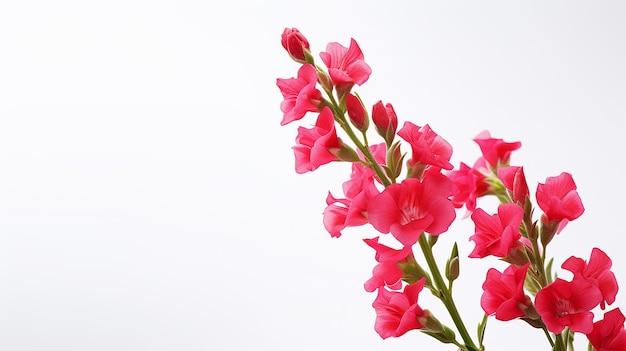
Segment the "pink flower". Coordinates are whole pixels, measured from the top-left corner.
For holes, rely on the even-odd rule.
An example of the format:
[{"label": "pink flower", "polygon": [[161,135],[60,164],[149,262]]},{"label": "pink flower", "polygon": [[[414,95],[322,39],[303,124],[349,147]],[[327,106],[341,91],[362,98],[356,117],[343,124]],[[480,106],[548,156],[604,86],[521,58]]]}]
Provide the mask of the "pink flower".
[{"label": "pink flower", "polygon": [[418,304],[418,295],[424,287],[425,279],[423,278],[417,282],[406,286],[403,292],[389,291],[384,288],[379,288],[377,297],[372,305],[376,312],[375,331],[384,339],[390,337],[398,337],[413,329],[420,329],[424,327],[418,320],[418,317],[425,316],[425,312]]},{"label": "pink flower", "polygon": [[306,61],[304,51],[310,49],[309,43],[305,36],[296,28],[285,28],[281,36],[281,43],[291,57],[296,61],[302,63]]},{"label": "pink flower", "polygon": [[519,241],[521,236],[519,229],[525,211],[519,205],[508,203],[499,205],[498,209],[498,213],[490,216],[483,210],[479,208],[474,211],[471,217],[475,224],[475,234],[469,238],[475,242],[475,247],[468,257],[475,258],[482,258],[491,255],[502,258],[507,257],[511,250],[522,245]]},{"label": "pink flower", "polygon": [[280,90],[284,98],[280,108],[284,114],[280,125],[285,125],[293,121],[301,119],[308,112],[315,112],[319,111],[321,99],[321,92],[316,88],[317,78],[317,72],[313,65],[305,64],[298,70],[298,78],[284,79],[278,78],[276,83]]},{"label": "pink flower", "polygon": [[593,330],[589,333],[587,335],[589,342],[596,351],[615,351],[626,350],[626,332],[624,328],[625,317],[618,308],[605,313],[603,320],[598,321],[593,324]]},{"label": "pink flower", "polygon": [[297,145],[292,148],[294,152],[296,161],[296,172],[300,174],[305,173],[308,171],[313,171],[322,165],[339,159],[332,151],[336,151],[340,149],[342,143],[336,134],[334,117],[329,107],[324,107],[318,118],[314,127],[309,129],[299,126],[296,140]]},{"label": "pink flower", "polygon": [[326,200],[327,206],[323,213],[323,223],[326,230],[330,233],[332,237],[341,237],[341,231],[347,227],[358,226],[368,223],[367,215],[367,211],[369,199],[379,193],[372,180],[365,184],[361,191],[352,194],[354,189],[349,189],[346,193],[346,199],[335,199],[330,192]]},{"label": "pink flower", "polygon": [[364,239],[364,242],[376,250],[375,258],[378,263],[373,270],[373,275],[364,285],[365,291],[372,292],[381,287],[389,287],[390,289],[399,290],[402,286],[402,280],[403,272],[398,265],[399,262],[406,261],[408,255],[412,253],[411,247],[404,247],[403,249],[399,250],[391,248],[378,242],[378,237],[371,239]]},{"label": "pink flower", "polygon": [[618,284],[615,275],[610,269],[612,265],[611,259],[601,250],[597,248],[593,248],[588,263],[581,259],[573,256],[569,258],[563,263],[561,267],[573,273],[575,279],[583,279],[600,290],[603,300],[600,308],[605,309],[605,303],[612,304],[615,300],[618,290]]},{"label": "pink flower", "polygon": [[405,246],[411,246],[417,242],[422,232],[427,232],[433,235],[438,235],[446,231],[456,216],[454,207],[448,198],[452,189],[452,184],[448,178],[438,173],[432,173],[427,172],[422,181],[414,178],[405,179],[400,183],[396,183],[389,186],[381,193],[370,199],[368,210],[368,218],[373,227],[381,233],[391,233],[397,240]]},{"label": "pink flower", "polygon": [[360,48],[355,40],[351,39],[350,47],[347,48],[338,43],[334,42],[327,44],[326,51],[319,54],[321,59],[328,68],[329,74],[333,83],[338,86],[351,86],[354,84],[361,85],[367,81],[371,73],[371,68],[364,61],[364,56]]},{"label": "pink flower", "polygon": [[574,280],[570,282],[557,278],[554,282],[539,290],[535,298],[535,306],[537,311],[541,317],[548,330],[556,334],[560,333],[567,326],[573,331],[587,334],[593,330],[593,313],[590,311],[599,304],[602,299],[602,295],[597,288],[583,280]]},{"label": "pink flower", "polygon": [[[469,213],[473,212],[476,208],[476,199],[489,193],[490,187],[486,181],[486,177],[476,166],[471,168],[464,163],[461,163],[459,169],[447,173],[447,175],[453,182],[459,191],[452,196],[452,201],[455,207],[460,208],[464,205]],[[481,159],[484,163],[484,158],[480,158],[476,165],[480,165]]]},{"label": "pink flower", "polygon": [[[542,219],[545,223],[554,222],[558,223],[564,220],[571,221],[577,218],[583,214],[584,208],[581,199],[576,190],[577,188],[572,177],[569,173],[563,172],[559,176],[547,178],[545,184],[539,184],[536,191],[536,199],[539,206],[544,212]],[[560,224],[560,230],[565,225]]]},{"label": "pink flower", "polygon": [[413,167],[417,162],[449,170],[453,169],[452,165],[449,161],[452,154],[452,146],[444,139],[432,130],[428,124],[420,127],[410,122],[405,122],[403,127],[397,133],[399,136],[410,144],[412,151],[412,157],[408,162],[408,166]]},{"label": "pink flower", "polygon": [[489,131],[482,131],[474,140],[479,146],[482,152],[483,156],[491,167],[496,168],[500,167],[500,165],[509,165],[511,152],[518,149],[522,146],[520,142],[511,142],[513,143],[506,142],[502,139],[491,138]]},{"label": "pink flower", "polygon": [[524,174],[523,167],[513,166],[510,166],[499,168],[497,172],[498,176],[503,183],[506,188],[512,193],[514,201],[522,206],[524,206],[529,195],[529,190],[526,179]]},{"label": "pink flower", "polygon": [[532,304],[529,297],[524,294],[524,283],[529,263],[522,267],[518,267],[511,265],[502,273],[493,268],[489,269],[487,273],[486,279],[482,286],[483,291],[480,304],[487,315],[495,315],[496,319],[503,321],[511,320],[525,315],[525,309]]}]

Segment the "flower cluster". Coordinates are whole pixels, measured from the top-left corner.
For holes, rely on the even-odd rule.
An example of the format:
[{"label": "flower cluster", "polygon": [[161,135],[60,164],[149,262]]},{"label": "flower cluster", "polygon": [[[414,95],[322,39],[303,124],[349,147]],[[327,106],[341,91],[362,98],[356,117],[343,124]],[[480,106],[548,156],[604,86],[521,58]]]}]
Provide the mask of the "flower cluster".
[{"label": "flower cluster", "polygon": [[[584,207],[572,176],[565,172],[547,178],[535,188],[533,200],[522,166],[511,165],[511,154],[522,146],[520,142],[507,142],[484,131],[473,139],[483,155],[470,166],[463,162],[456,168],[451,164],[452,146],[427,124],[419,126],[407,121],[398,129],[398,118],[392,104],[379,101],[368,107],[354,90],[368,80],[372,71],[356,41],[352,38],[348,47],[335,42],[329,43],[319,56],[325,67],[318,66],[305,36],[295,28],[286,28],[282,35],[282,45],[292,59],[301,65],[295,78],[277,79],[277,85],[284,99],[280,106],[283,115],[281,126],[315,115],[316,119],[312,127],[298,127],[294,152],[296,173],[307,173],[332,162],[349,162],[352,171],[342,187],[342,197],[328,193],[323,214],[323,225],[332,237],[340,237],[345,229],[368,224],[381,235],[363,240],[375,253],[376,264],[364,285],[365,291],[377,293],[373,305],[377,315],[374,328],[382,338],[397,337],[416,329],[443,342],[468,351],[484,350],[483,335],[489,315],[500,321],[520,319],[544,333],[552,349],[563,351],[573,348],[572,341],[576,333],[586,335],[591,350],[626,350],[625,318],[619,308],[607,309],[615,302],[618,289],[610,258],[601,249],[593,248],[588,260],[571,256],[560,267],[572,274],[571,280],[557,278],[547,254],[548,246],[567,224],[583,215]],[[458,311],[452,294],[453,282],[459,277],[460,257],[458,247],[454,244],[444,267],[439,267],[432,249],[440,235],[446,233],[462,208],[474,223],[475,231],[469,238],[475,245],[468,258],[495,258],[508,264],[504,270],[490,268],[482,285],[483,293],[479,303],[486,316],[479,324],[478,336],[472,337]],[[430,310],[420,305],[419,295],[429,290],[442,304],[455,326],[451,327],[439,321]],[[479,198],[495,196],[500,202],[492,212],[478,207]],[[371,144],[371,124],[381,142]],[[602,318],[596,317],[597,309],[605,311]]]}]

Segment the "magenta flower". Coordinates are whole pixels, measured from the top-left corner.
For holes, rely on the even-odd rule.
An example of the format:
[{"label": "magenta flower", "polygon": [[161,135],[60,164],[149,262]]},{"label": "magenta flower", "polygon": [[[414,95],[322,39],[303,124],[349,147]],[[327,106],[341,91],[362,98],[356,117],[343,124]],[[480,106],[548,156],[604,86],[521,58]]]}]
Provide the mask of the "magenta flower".
[{"label": "magenta flower", "polygon": [[[564,220],[571,221],[577,218],[583,214],[584,208],[580,197],[576,190],[577,188],[572,177],[569,173],[563,172],[559,176],[547,178],[545,184],[539,184],[536,191],[536,199],[539,206],[543,211],[542,221],[549,223],[551,222],[558,223]],[[563,224],[560,227],[562,230]]]},{"label": "magenta flower", "polygon": [[511,265],[502,273],[493,268],[488,270],[485,281],[482,286],[483,292],[480,303],[483,309],[487,315],[495,315],[496,319],[503,321],[511,320],[525,315],[525,309],[532,304],[529,297],[524,294],[524,283],[529,263],[522,267],[518,267]]},{"label": "magenta flower", "polygon": [[378,237],[371,239],[364,239],[364,242],[376,250],[375,258],[378,263],[373,270],[373,276],[365,282],[364,287],[367,292],[372,292],[381,287],[387,287],[391,289],[398,290],[402,287],[402,279],[403,273],[397,263],[406,261],[407,256],[413,252],[409,246],[399,250],[391,248],[378,242]]},{"label": "magenta flower", "polygon": [[560,333],[567,326],[573,331],[587,334],[593,330],[593,313],[590,311],[597,306],[602,299],[602,295],[597,288],[583,280],[574,280],[570,282],[557,278],[554,282],[539,290],[535,298],[535,307],[548,330],[556,334]]},{"label": "magenta flower", "polygon": [[375,331],[384,339],[391,337],[398,337],[403,335],[410,330],[423,328],[424,326],[418,321],[418,317],[423,317],[426,313],[418,304],[418,295],[423,289],[425,282],[425,278],[421,278],[418,282],[406,286],[403,292],[394,291],[390,291],[383,288],[378,288],[378,294],[372,305],[376,312]]},{"label": "magenta flower", "polygon": [[418,162],[426,165],[430,165],[448,170],[454,169],[452,165],[449,161],[452,155],[452,146],[444,139],[432,130],[428,124],[420,127],[410,122],[405,122],[403,126],[397,133],[399,136],[410,144],[412,152],[412,157],[408,162],[408,166],[412,167]]},{"label": "magenta flower", "polygon": [[296,161],[296,172],[300,174],[315,170],[322,165],[339,159],[332,151],[336,151],[340,149],[342,144],[336,133],[333,113],[328,107],[324,107],[318,118],[314,127],[310,129],[299,127],[296,139],[297,146],[292,147]]},{"label": "magenta flower", "polygon": [[490,166],[494,168],[498,168],[502,165],[508,165],[510,160],[511,153],[521,147],[521,142],[506,142],[502,139],[492,138],[488,131],[482,131],[474,140],[479,146],[484,157]]},{"label": "magenta flower", "polygon": [[281,43],[292,59],[298,62],[303,63],[305,62],[305,57],[304,50],[310,50],[309,43],[305,36],[296,28],[285,28],[281,36]]},{"label": "magenta flower", "polygon": [[330,233],[332,237],[340,237],[342,230],[348,227],[364,225],[368,223],[367,214],[369,199],[380,193],[371,180],[358,192],[352,195],[353,188],[348,191],[345,199],[338,199],[334,197],[329,193],[326,200],[327,206],[323,213],[323,223],[326,230]]},{"label": "magenta flower", "polygon": [[593,326],[593,330],[589,333],[587,335],[589,342],[596,351],[613,351],[626,350],[626,333],[624,326],[625,318],[619,308],[605,313],[603,319],[594,323]]},{"label": "magenta flower", "polygon": [[317,72],[313,65],[305,64],[298,70],[298,78],[283,79],[278,78],[276,83],[280,90],[284,98],[280,106],[281,111],[284,113],[281,125],[285,125],[296,120],[302,119],[307,112],[316,112],[320,110],[321,92],[316,88],[317,80]]},{"label": "magenta flower", "polygon": [[563,263],[561,267],[573,273],[575,279],[583,279],[600,290],[603,300],[600,308],[605,309],[605,303],[612,304],[615,300],[618,290],[618,284],[615,275],[611,270],[612,262],[608,255],[598,248],[593,248],[588,263],[581,259],[573,256],[569,258]]},{"label": "magenta flower", "polygon": [[371,68],[365,63],[363,53],[355,40],[351,39],[350,47],[347,48],[338,43],[334,42],[327,44],[326,52],[320,53],[320,57],[328,69],[329,74],[333,83],[338,86],[352,85],[355,84],[360,85],[364,83],[368,80],[371,73]]},{"label": "magenta flower", "polygon": [[466,207],[468,214],[472,212],[476,209],[476,204],[477,198],[481,197],[489,193],[490,187],[486,180],[486,176],[478,170],[478,168],[484,160],[484,158],[480,158],[474,167],[470,167],[461,161],[459,169],[447,173],[447,175],[454,183],[458,190],[452,197],[452,202],[456,208]]},{"label": "magenta flower", "polygon": [[448,198],[451,192],[452,184],[448,178],[438,173],[432,174],[427,172],[422,181],[414,178],[405,179],[400,183],[390,185],[381,193],[370,199],[368,210],[368,218],[373,227],[381,233],[391,233],[397,240],[405,246],[411,246],[417,242],[422,232],[427,232],[433,235],[438,235],[446,231],[456,216],[454,207]]},{"label": "magenta flower", "polygon": [[522,246],[519,240],[521,236],[519,229],[524,213],[523,209],[519,206],[515,204],[508,203],[499,205],[497,214],[490,215],[480,208],[475,210],[471,217],[475,224],[475,234],[469,238],[476,244],[474,250],[470,253],[469,257],[474,258],[482,258],[491,255],[502,258],[507,257],[510,251],[514,248]]}]

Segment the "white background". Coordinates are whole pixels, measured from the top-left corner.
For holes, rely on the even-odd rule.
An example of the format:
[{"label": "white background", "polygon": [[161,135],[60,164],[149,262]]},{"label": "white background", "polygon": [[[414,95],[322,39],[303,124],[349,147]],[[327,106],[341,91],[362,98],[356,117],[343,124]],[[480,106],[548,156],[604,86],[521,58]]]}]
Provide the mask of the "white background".
[{"label": "white background", "polygon": [[[346,164],[333,164],[306,175],[295,175],[292,152],[297,122],[281,128],[280,95],[274,80],[295,76],[298,67],[280,47],[283,27],[297,27],[307,36],[316,55],[332,40],[348,45],[351,36],[358,41],[373,72],[369,81],[357,90],[369,106],[379,100],[393,103],[400,120],[429,125],[455,147],[452,163],[473,163],[480,151],[471,139],[484,129],[507,141],[523,141],[522,149],[513,154],[512,164],[523,165],[531,187],[564,170],[573,174],[587,212],[564,230],[550,249],[559,264],[572,254],[587,259],[592,247],[600,247],[612,257],[619,282],[626,280],[624,248],[624,118],[626,114],[626,4],[619,1],[505,1],[395,2],[365,1],[269,2],[129,1],[7,1],[0,5],[0,350],[454,350],[414,331],[398,339],[381,340],[374,331],[373,295],[362,288],[374,264],[373,252],[360,239],[377,235],[369,226],[345,231],[341,239],[331,239],[322,227],[321,214],[328,189],[341,196],[340,185],[350,174]],[[491,319],[486,336],[487,350],[549,349],[543,334],[518,321],[503,323]],[[478,301],[486,268],[504,266],[493,260],[465,260],[455,294],[472,332],[481,317]],[[436,247],[446,255],[452,241],[458,241],[464,258],[471,251],[472,224],[467,220],[455,224]],[[424,298],[424,305],[446,321],[442,311]],[[578,350],[586,349],[585,337],[579,337]],[[624,307],[622,291],[615,305]],[[301,121],[311,125],[313,115]]]}]

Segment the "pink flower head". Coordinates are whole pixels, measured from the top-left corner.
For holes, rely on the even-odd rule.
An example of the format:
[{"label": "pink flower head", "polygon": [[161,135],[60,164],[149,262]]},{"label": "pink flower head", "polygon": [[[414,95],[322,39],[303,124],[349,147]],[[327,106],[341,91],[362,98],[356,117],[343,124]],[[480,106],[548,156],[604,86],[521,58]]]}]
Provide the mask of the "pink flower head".
[{"label": "pink flower head", "polygon": [[418,296],[425,284],[425,277],[413,284],[407,285],[403,292],[394,291],[390,291],[383,288],[378,288],[378,294],[372,305],[376,312],[375,331],[384,339],[390,337],[398,337],[413,329],[420,329],[424,327],[418,320],[418,317],[425,316],[425,312],[418,304]]},{"label": "pink flower head", "polygon": [[475,224],[475,234],[469,238],[475,242],[475,249],[470,253],[469,257],[474,258],[482,258],[491,255],[502,258],[507,257],[511,249],[523,245],[519,241],[521,236],[519,229],[524,215],[524,211],[520,206],[510,203],[499,205],[497,214],[490,215],[480,208],[475,210],[471,217]]},{"label": "pink flower head", "polygon": [[306,60],[304,50],[309,51],[310,49],[309,43],[305,36],[296,28],[285,28],[281,36],[281,43],[292,59],[303,64]]},{"label": "pink flower head", "polygon": [[317,72],[313,65],[305,64],[298,70],[298,78],[283,79],[278,78],[276,83],[280,90],[284,98],[280,108],[284,114],[280,125],[285,125],[296,120],[302,119],[307,112],[316,112],[320,110],[321,92],[316,88],[317,78]]},{"label": "pink flower head", "polygon": [[408,162],[408,166],[412,168],[417,162],[449,170],[453,169],[452,165],[449,161],[452,154],[452,146],[444,139],[432,130],[428,124],[420,127],[410,122],[405,122],[403,126],[397,133],[399,136],[410,144],[412,151],[412,157]]},{"label": "pink flower head", "polygon": [[377,103],[373,105],[372,112],[372,120],[375,126],[375,128],[378,134],[383,137],[383,138],[387,144],[391,144],[396,132],[398,123],[398,119],[394,109],[392,105],[388,103],[384,105],[382,101],[378,101]]},{"label": "pink flower head", "polygon": [[495,315],[496,319],[503,321],[511,320],[525,315],[525,309],[532,304],[529,297],[524,294],[524,283],[527,271],[530,264],[527,264],[522,267],[518,267],[511,265],[502,273],[493,268],[488,270],[485,281],[482,286],[483,291],[480,304],[487,315]]},{"label": "pink flower head", "polygon": [[348,227],[364,225],[368,223],[367,216],[367,210],[369,199],[379,193],[372,181],[368,183],[364,184],[362,190],[353,194],[349,191],[345,193],[348,198],[342,199],[335,199],[330,192],[326,200],[327,206],[323,213],[323,223],[325,228],[331,235],[331,237],[340,237],[342,230]]},{"label": "pink flower head", "polygon": [[[556,222],[560,222],[564,220],[571,221],[577,218],[583,214],[584,208],[580,197],[576,190],[577,188],[572,177],[569,173],[563,172],[559,176],[547,178],[545,184],[539,184],[536,191],[536,199],[539,206],[544,212],[542,219],[545,223]],[[565,225],[561,224],[559,230]]]},{"label": "pink flower head", "polygon": [[586,334],[592,331],[593,327],[593,313],[590,311],[599,304],[602,299],[601,293],[597,288],[583,280],[574,280],[570,282],[557,278],[554,282],[539,290],[535,298],[535,307],[542,319],[548,330],[556,334],[560,333],[567,325],[572,331]]},{"label": "pink flower head", "polygon": [[488,131],[482,131],[474,140],[479,146],[484,157],[490,166],[494,168],[498,168],[502,165],[509,165],[511,152],[518,149],[522,146],[520,142],[506,142],[502,139],[492,138]]},{"label": "pink flower head", "polygon": [[324,107],[318,118],[314,127],[310,129],[299,127],[296,139],[297,146],[292,147],[294,152],[296,161],[296,172],[300,174],[305,173],[308,171],[313,171],[322,165],[339,159],[332,151],[340,150],[342,142],[336,134],[334,117],[329,107]]},{"label": "pink flower head", "polygon": [[368,218],[373,227],[381,233],[391,233],[397,240],[405,246],[411,246],[417,242],[422,232],[427,232],[433,235],[438,235],[446,231],[456,216],[454,207],[448,198],[451,192],[452,185],[449,179],[439,173],[426,173],[422,181],[414,178],[405,179],[400,183],[396,183],[389,186],[381,193],[370,199],[368,210]]},{"label": "pink flower head", "polygon": [[619,308],[605,313],[603,319],[594,323],[593,326],[593,330],[589,333],[587,335],[589,342],[596,351],[613,351],[626,350],[626,333],[624,326],[625,318]]},{"label": "pink flower head", "polygon": [[593,248],[588,263],[581,259],[573,256],[569,258],[562,264],[562,268],[573,273],[575,279],[583,279],[600,290],[602,297],[601,308],[605,309],[605,303],[612,304],[615,300],[618,290],[618,284],[615,275],[611,270],[612,262],[608,255],[598,248]]},{"label": "pink flower head", "polygon": [[[476,199],[489,193],[490,187],[486,180],[486,176],[475,167],[470,167],[464,163],[461,163],[459,169],[447,173],[447,175],[453,182],[459,191],[452,196],[452,201],[455,207],[458,208],[465,206],[469,214],[476,209]],[[484,160],[482,157],[480,160]]]},{"label": "pink flower head", "polygon": [[354,84],[360,85],[364,83],[368,80],[371,73],[371,68],[365,63],[363,53],[355,40],[351,39],[350,47],[347,48],[338,43],[334,42],[327,44],[326,51],[319,54],[327,68],[332,81],[337,86],[351,86]]},{"label": "pink flower head", "polygon": [[410,246],[400,250],[391,248],[378,242],[378,237],[372,239],[364,239],[365,243],[376,250],[375,258],[378,263],[373,270],[373,275],[364,285],[365,291],[372,292],[381,287],[389,287],[390,289],[399,290],[402,286],[402,280],[403,272],[398,265],[398,263],[406,261],[408,255],[412,253]]},{"label": "pink flower head", "polygon": [[499,168],[497,172],[498,176],[503,183],[506,188],[512,193],[514,201],[522,206],[526,203],[526,200],[529,196],[529,190],[526,179],[524,174],[523,167],[513,166]]}]

